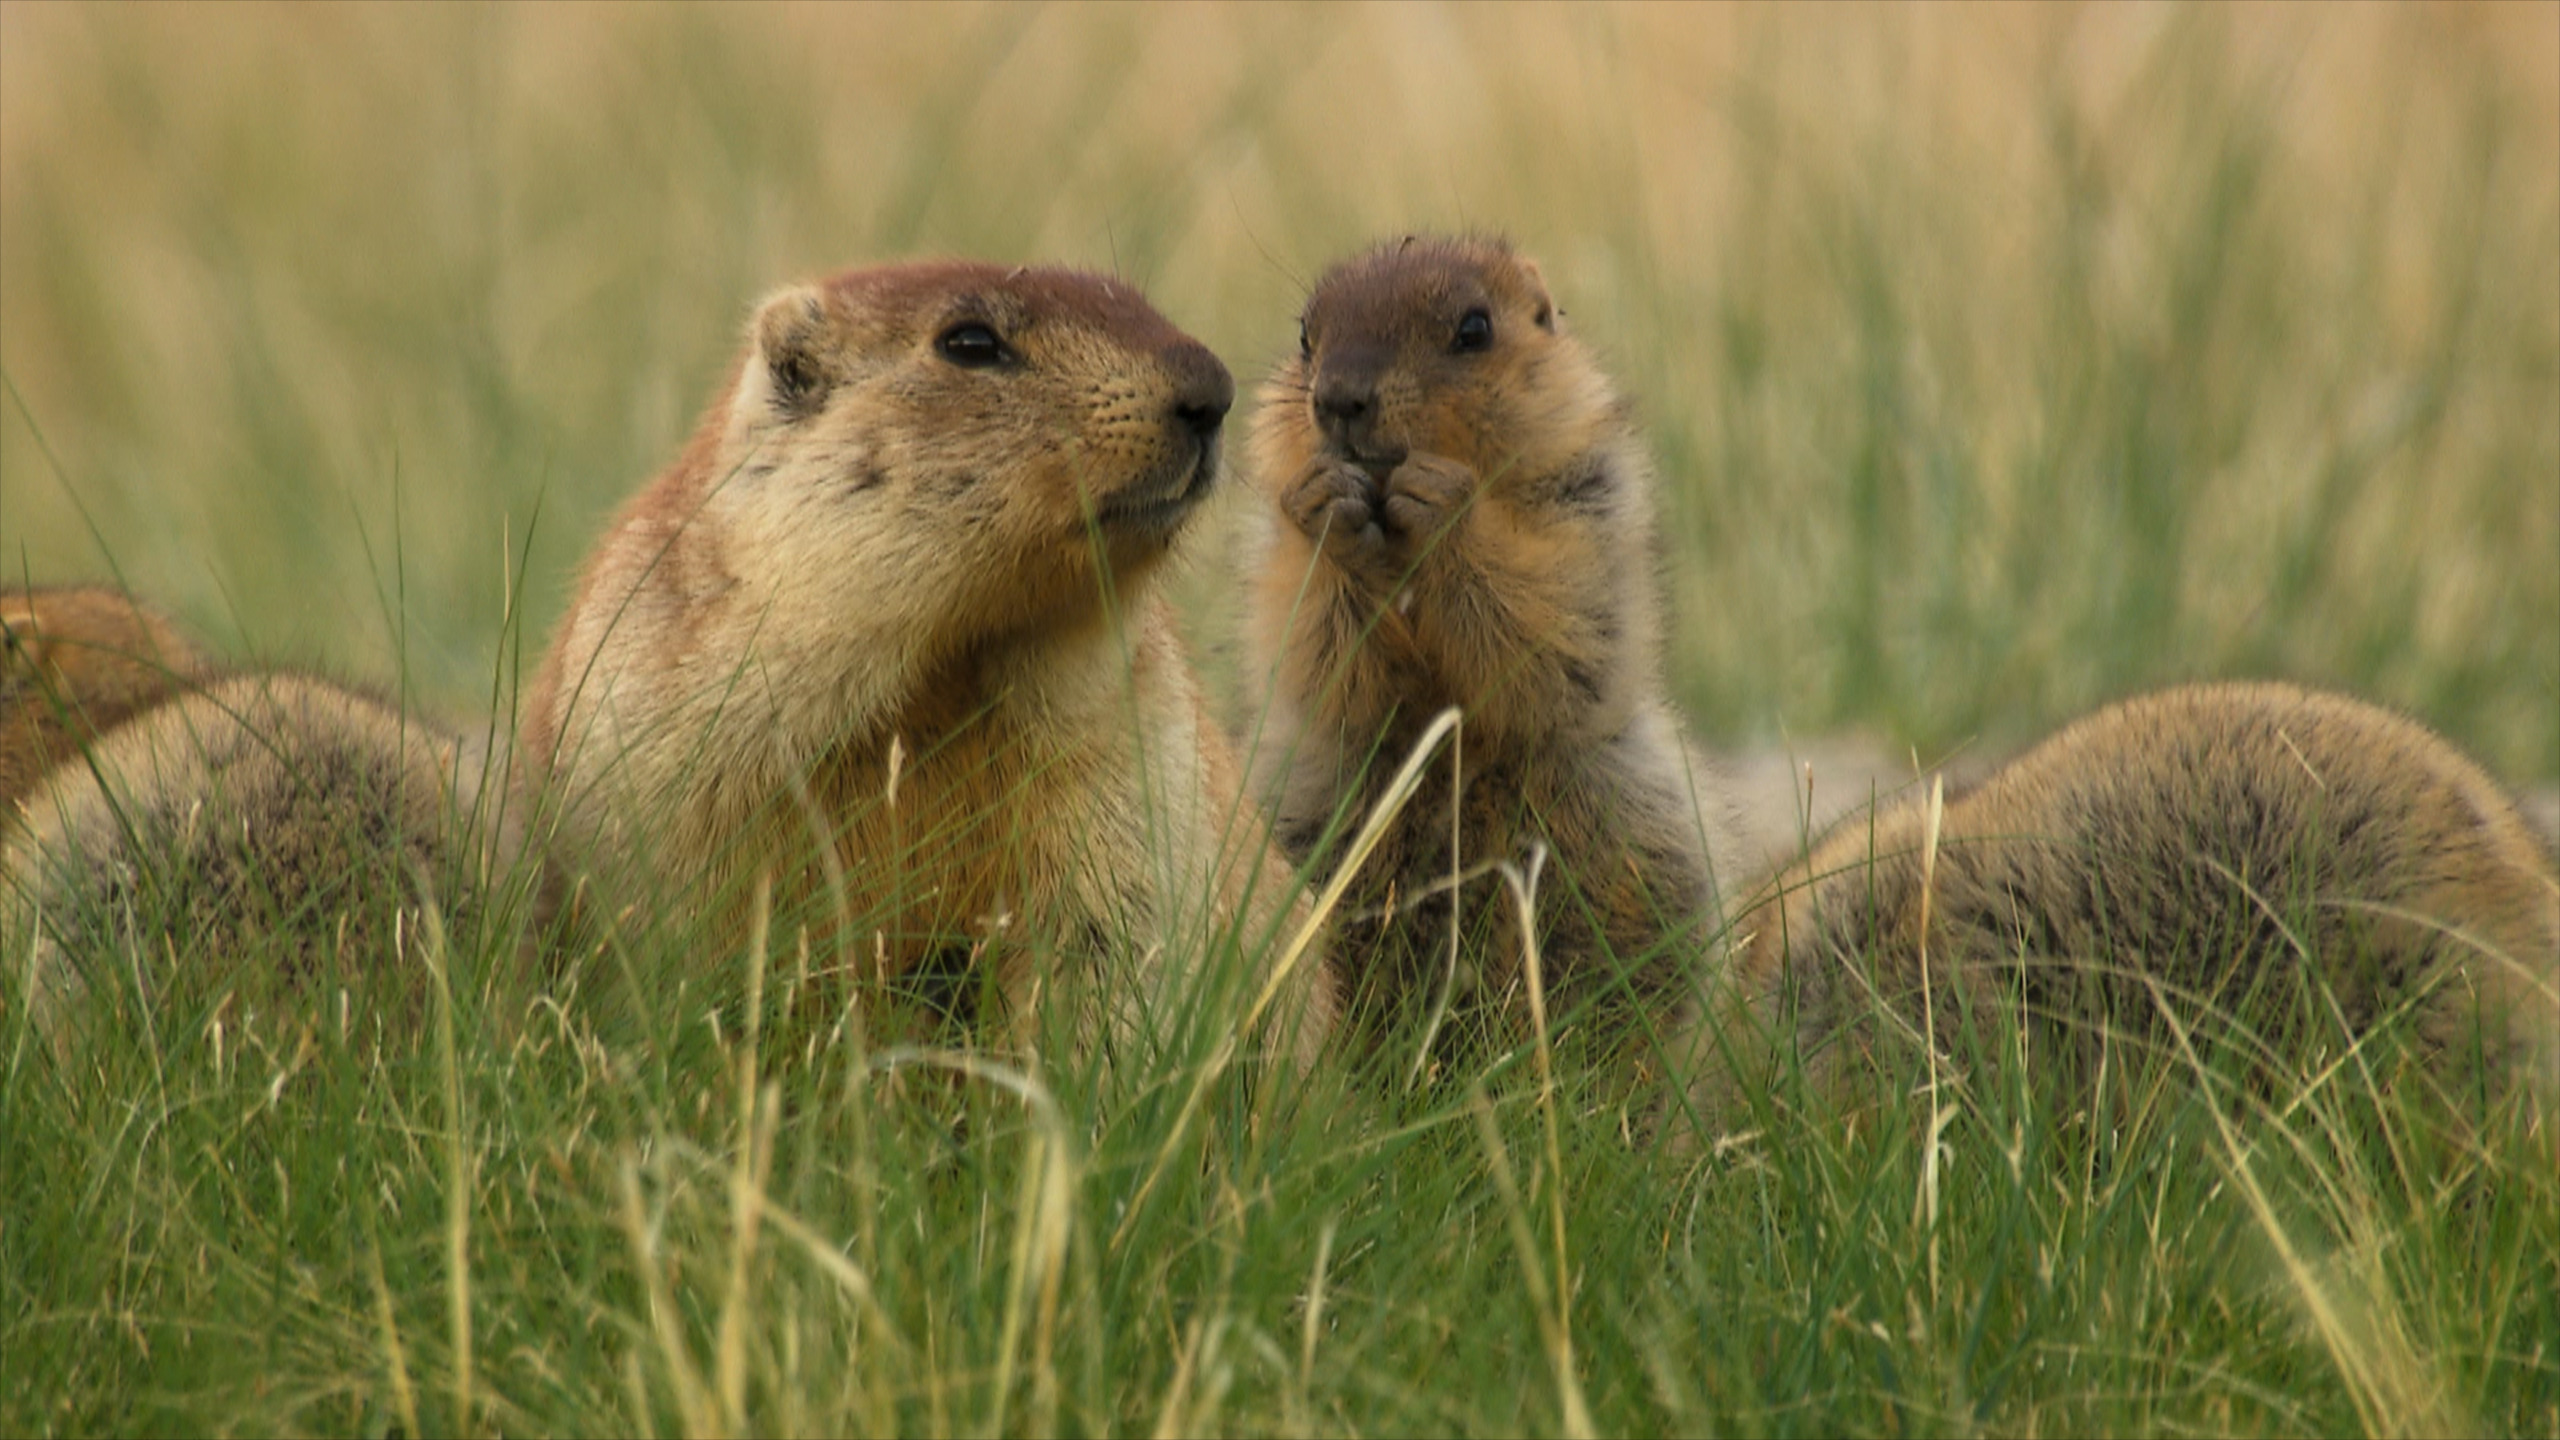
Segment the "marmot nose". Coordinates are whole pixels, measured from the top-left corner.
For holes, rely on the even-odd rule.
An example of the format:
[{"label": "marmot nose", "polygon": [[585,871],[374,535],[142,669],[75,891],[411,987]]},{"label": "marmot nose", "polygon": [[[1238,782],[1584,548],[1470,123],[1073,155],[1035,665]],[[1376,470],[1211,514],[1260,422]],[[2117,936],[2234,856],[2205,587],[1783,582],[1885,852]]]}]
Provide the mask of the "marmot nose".
[{"label": "marmot nose", "polygon": [[1233,402],[1233,380],[1224,365],[1203,346],[1192,344],[1179,347],[1168,357],[1168,365],[1174,384],[1172,415],[1175,421],[1198,439],[1207,440],[1216,436]]},{"label": "marmot nose", "polygon": [[1368,385],[1329,377],[1317,387],[1314,404],[1320,427],[1338,444],[1354,448],[1362,438],[1375,410],[1374,389]]}]

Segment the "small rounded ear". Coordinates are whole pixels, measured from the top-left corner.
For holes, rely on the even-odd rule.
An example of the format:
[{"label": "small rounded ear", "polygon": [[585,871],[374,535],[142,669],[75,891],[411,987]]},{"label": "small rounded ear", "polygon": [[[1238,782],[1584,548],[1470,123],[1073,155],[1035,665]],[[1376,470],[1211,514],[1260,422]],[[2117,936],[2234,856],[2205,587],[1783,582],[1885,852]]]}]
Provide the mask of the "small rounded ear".
[{"label": "small rounded ear", "polygon": [[1540,329],[1552,332],[1556,329],[1560,313],[1554,305],[1540,269],[1532,259],[1523,256],[1515,258],[1532,299],[1534,320]]},{"label": "small rounded ear", "polygon": [[761,304],[751,327],[760,365],[773,406],[788,418],[796,420],[817,412],[838,380],[829,359],[830,320],[818,289],[800,286],[777,293]]}]

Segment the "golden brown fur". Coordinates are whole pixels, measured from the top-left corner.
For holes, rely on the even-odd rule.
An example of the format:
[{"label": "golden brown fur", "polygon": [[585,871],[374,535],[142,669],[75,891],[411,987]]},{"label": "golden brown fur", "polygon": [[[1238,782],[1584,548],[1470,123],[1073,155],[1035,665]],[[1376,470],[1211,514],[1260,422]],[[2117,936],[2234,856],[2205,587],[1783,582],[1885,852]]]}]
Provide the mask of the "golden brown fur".
[{"label": "golden brown fur", "polygon": [[128,718],[165,701],[206,674],[206,661],[175,623],[118,590],[106,587],[68,587],[0,592],[0,635],[5,635],[5,665],[0,665],[0,835],[16,824],[45,772],[75,755],[84,744]]},{"label": "golden brown fur", "polygon": [[2560,1054],[2560,891],[2551,860],[2498,785],[2445,741],[2413,721],[2356,700],[2272,683],[2197,685],[2133,699],[2082,718],[1944,805],[1933,865],[1927,860],[1925,799],[1847,821],[1738,913],[1732,970],[1719,985],[1693,1100],[1709,1133],[1742,1120],[1742,1095],[1799,1061],[1819,1094],[1880,1047],[1921,1033],[1923,938],[1939,1046],[2025,1016],[2029,1063],[2046,1076],[2088,1074],[2096,1045],[2127,1042],[2178,1059],[2168,1008],[2206,1054],[2218,1040],[2249,1060],[2310,1074],[2405,1004],[2415,1049],[2446,1073],[2527,1076],[2548,1092]]},{"label": "golden brown fur", "polygon": [[[599,876],[636,869],[683,911],[708,915],[716,955],[735,955],[757,877],[770,876],[784,926],[810,920],[820,956],[841,955],[891,985],[987,981],[1016,1021],[1049,989],[1081,984],[1130,1024],[1227,934],[1256,947],[1305,916],[1290,875],[1244,807],[1234,759],[1210,725],[1151,577],[1216,474],[1217,432],[1232,395],[1226,370],[1123,283],[1070,271],[942,262],[852,271],[774,296],[757,311],[744,357],[681,457],[625,509],[593,554],[543,669],[524,729],[523,760],[550,784],[564,852]],[[1292,1023],[1302,1060],[1326,1033],[1331,996],[1310,964]]]},{"label": "golden brown fur", "polygon": [[1255,477],[1277,513],[1252,582],[1247,635],[1255,674],[1268,677],[1255,782],[1273,793],[1283,845],[1332,865],[1329,824],[1356,827],[1437,712],[1461,707],[1463,783],[1453,790],[1445,755],[1352,885],[1337,931],[1337,963],[1376,1019],[1432,1014],[1440,997],[1516,1036],[1526,1013],[1515,910],[1498,880],[1477,877],[1450,901],[1447,878],[1488,861],[1525,865],[1534,846],[1546,847],[1538,930],[1551,1010],[1593,1002],[1626,1020],[1687,994],[1724,844],[1698,763],[1682,744],[1658,674],[1659,620],[1650,531],[1653,475],[1626,408],[1587,350],[1565,332],[1535,265],[1494,240],[1405,239],[1357,255],[1320,278],[1303,312],[1301,353],[1280,366],[1254,418]]},{"label": "golden brown fur", "polygon": [[[118,726],[91,745],[89,763],[57,766],[28,799],[28,825],[0,854],[0,907],[10,914],[9,934],[35,941],[38,1004],[85,987],[100,964],[166,984],[173,976],[216,976],[215,982],[311,984],[385,972],[404,963],[414,977],[422,909],[433,902],[449,932],[460,935],[477,915],[489,872],[464,817],[477,783],[455,740],[388,705],[312,677],[278,673],[221,679]],[[283,962],[249,969],[191,964],[246,952]]]}]

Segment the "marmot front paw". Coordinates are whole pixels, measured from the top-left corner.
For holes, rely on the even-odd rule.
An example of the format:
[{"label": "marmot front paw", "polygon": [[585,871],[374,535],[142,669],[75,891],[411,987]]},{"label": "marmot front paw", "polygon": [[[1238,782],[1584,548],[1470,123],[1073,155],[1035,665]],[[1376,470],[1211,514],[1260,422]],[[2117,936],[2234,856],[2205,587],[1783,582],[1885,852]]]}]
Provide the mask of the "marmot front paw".
[{"label": "marmot front paw", "polygon": [[1435,539],[1463,512],[1479,481],[1475,471],[1461,462],[1441,456],[1417,453],[1410,456],[1389,475],[1381,508],[1384,529],[1388,537],[1410,543],[1426,543]]},{"label": "marmot front paw", "polygon": [[1357,561],[1376,554],[1383,546],[1377,484],[1361,466],[1321,453],[1306,466],[1281,497],[1285,513],[1301,531],[1340,561]]}]

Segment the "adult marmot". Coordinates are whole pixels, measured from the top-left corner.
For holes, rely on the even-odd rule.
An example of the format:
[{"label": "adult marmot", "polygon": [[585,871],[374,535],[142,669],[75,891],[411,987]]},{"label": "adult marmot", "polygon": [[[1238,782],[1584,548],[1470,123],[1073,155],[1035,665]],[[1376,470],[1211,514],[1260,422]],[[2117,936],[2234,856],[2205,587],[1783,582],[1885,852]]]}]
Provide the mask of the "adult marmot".
[{"label": "adult marmot", "polygon": [[1709,1132],[1740,1121],[1743,1096],[1799,1063],[1817,1093],[1833,1087],[1853,1063],[1934,1021],[1938,1046],[1952,1050],[1963,1032],[2004,1037],[2023,1019],[2031,1059],[2051,1073],[2087,1074],[2095,1046],[2131,1042],[2182,1063],[2179,1030],[2199,1049],[2300,1077],[2339,1057],[2376,1026],[2405,1010],[2413,1047],[2445,1073],[2525,1074],[2548,1094],[2560,1077],[2560,877],[2510,800],[2479,768],[2422,725],[2363,702],[2274,683],[2192,685],[2126,701],[2076,721],[1944,805],[1933,852],[1925,797],[1845,822],[1738,912],[1734,954],[1700,1030],[1694,1104]]},{"label": "adult marmot", "polygon": [[[1104,1006],[1115,1037],[1173,1023],[1173,1003],[1243,1003],[1176,985],[1227,944],[1275,957],[1305,916],[1291,876],[1242,800],[1237,765],[1204,710],[1152,576],[1218,472],[1218,435],[1233,392],[1225,367],[1122,282],[1069,270],[936,261],[854,270],[775,294],[756,311],[743,357],[679,459],[625,508],[594,552],[545,662],[524,725],[520,757],[557,811],[555,849],[604,888],[577,906],[617,924],[638,905],[707,917],[715,945],[745,942],[757,880],[769,877],[781,943],[805,925],[816,953],[962,1008],[988,988],[1015,1022],[1070,992],[1079,1026]],[[1302,1061],[1328,1030],[1332,1003],[1318,964],[1307,964],[1283,1013]]]},{"label": "adult marmot", "polygon": [[1535,922],[1550,1010],[1634,1022],[1684,1005],[1714,908],[1713,878],[1729,849],[1712,788],[1668,709],[1658,669],[1659,607],[1651,544],[1653,474],[1626,406],[1585,348],[1567,333],[1535,265],[1498,240],[1405,238],[1343,261],[1318,280],[1301,316],[1301,347],[1267,385],[1250,438],[1257,481],[1278,513],[1253,576],[1247,634],[1252,673],[1267,680],[1253,774],[1273,796],[1283,845],[1328,869],[1426,727],[1447,706],[1464,712],[1455,764],[1443,757],[1356,877],[1336,927],[1336,961],[1366,1018],[1388,1022],[1449,1010],[1499,1039],[1525,1034],[1522,934],[1506,887],[1470,868],[1548,853]]}]

